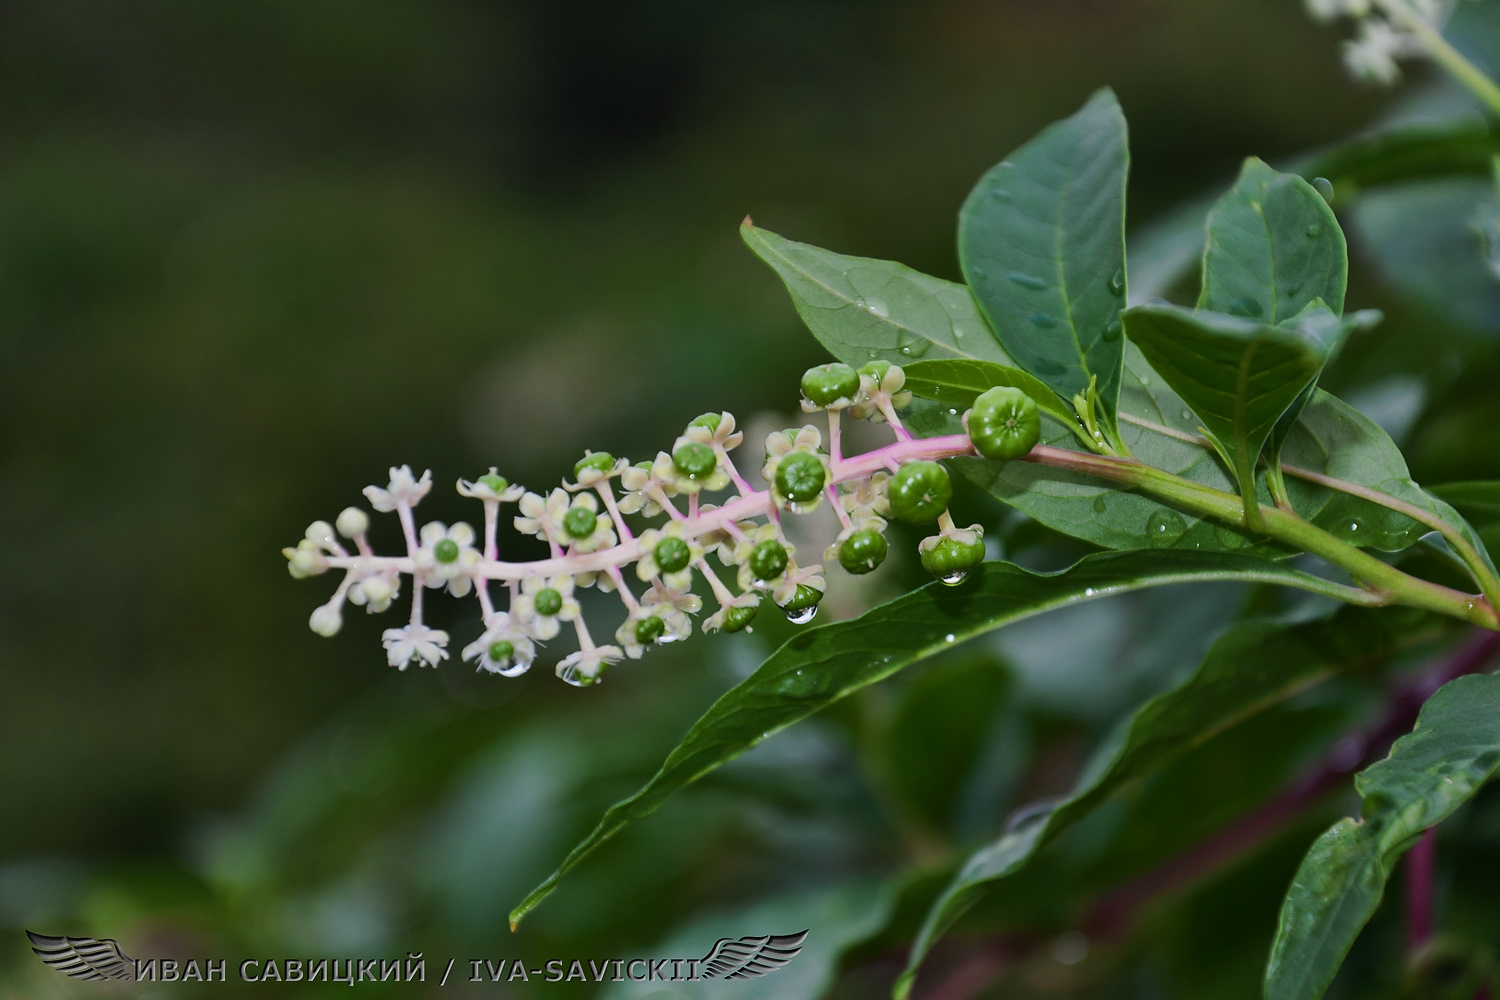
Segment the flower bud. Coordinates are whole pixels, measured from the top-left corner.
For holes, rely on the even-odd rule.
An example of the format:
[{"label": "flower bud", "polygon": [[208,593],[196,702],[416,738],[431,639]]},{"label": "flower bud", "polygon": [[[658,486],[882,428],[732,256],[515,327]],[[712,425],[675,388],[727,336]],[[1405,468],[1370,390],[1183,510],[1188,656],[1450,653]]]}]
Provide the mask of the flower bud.
[{"label": "flower bud", "polygon": [[313,632],[325,637],[332,637],[338,633],[342,624],[342,617],[339,607],[331,603],[320,606],[313,611],[308,624]]},{"label": "flower bud", "polygon": [[355,507],[348,507],[339,514],[336,523],[338,533],[346,538],[354,539],[366,533],[370,524],[368,515],[360,509]]}]

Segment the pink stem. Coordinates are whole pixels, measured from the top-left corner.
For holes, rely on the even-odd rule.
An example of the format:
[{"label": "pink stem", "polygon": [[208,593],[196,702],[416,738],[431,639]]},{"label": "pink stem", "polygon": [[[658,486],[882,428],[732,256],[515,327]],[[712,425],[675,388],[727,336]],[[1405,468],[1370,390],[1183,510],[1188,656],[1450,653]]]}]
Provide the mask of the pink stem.
[{"label": "pink stem", "polygon": [[1406,891],[1405,910],[1408,951],[1414,955],[1431,939],[1434,926],[1434,889],[1436,854],[1436,828],[1428,828],[1405,858],[1405,887]]}]

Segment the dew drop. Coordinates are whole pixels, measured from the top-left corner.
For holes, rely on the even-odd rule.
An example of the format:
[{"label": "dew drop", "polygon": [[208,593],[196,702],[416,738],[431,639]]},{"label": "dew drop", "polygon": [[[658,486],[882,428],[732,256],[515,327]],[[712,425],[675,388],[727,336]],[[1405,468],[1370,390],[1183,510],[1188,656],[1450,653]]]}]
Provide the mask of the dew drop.
[{"label": "dew drop", "polygon": [[900,353],[906,357],[919,358],[927,354],[932,345],[932,341],[903,332],[898,339],[897,346]]},{"label": "dew drop", "polygon": [[1139,375],[1139,380],[1143,386],[1149,386],[1153,384],[1151,375]]},{"label": "dew drop", "polygon": [[1258,301],[1247,298],[1237,298],[1230,303],[1228,308],[1229,314],[1250,318],[1258,318],[1264,313],[1264,308]]},{"label": "dew drop", "polygon": [[949,415],[954,416],[958,415],[959,411],[955,408],[949,408],[948,413]]},{"label": "dew drop", "polygon": [[1086,587],[1083,593],[1083,597],[1093,597],[1096,592],[1094,588],[1090,587]]},{"label": "dew drop", "polygon": [[1322,233],[1321,225],[1315,223],[1310,225],[1306,229],[1306,235],[1310,238],[1316,237]]},{"label": "dew drop", "polygon": [[1181,516],[1169,510],[1156,510],[1148,518],[1146,529],[1148,544],[1157,547],[1171,546],[1186,532],[1186,525]]},{"label": "dew drop", "polygon": [[1004,203],[1009,203],[1013,201],[1013,196],[1008,190],[998,188],[991,190],[991,198],[996,201]]},{"label": "dew drop", "polygon": [[1107,505],[1104,496],[1100,495],[1095,498],[1092,504],[1093,510],[1097,513],[1105,513],[1107,509]]},{"label": "dew drop", "polygon": [[882,318],[888,318],[889,313],[886,303],[879,299],[872,298],[864,302],[864,308],[875,316]]},{"label": "dew drop", "polygon": [[955,634],[951,633],[945,635],[944,640],[946,642],[951,643],[955,641]]},{"label": "dew drop", "polygon": [[1118,340],[1123,331],[1123,326],[1121,321],[1117,319],[1107,324],[1103,330],[1102,334],[1104,341],[1111,342]]},{"label": "dew drop", "polygon": [[945,585],[950,586],[956,586],[964,582],[968,575],[966,571],[952,571],[939,577],[939,581]]},{"label": "dew drop", "polygon": [[1193,419],[1193,415],[1190,409],[1186,408],[1183,408],[1180,413],[1181,419],[1187,421]]},{"label": "dew drop", "polygon": [[1028,317],[1029,321],[1036,327],[1044,329],[1048,329],[1056,327],[1058,322],[1055,317],[1042,313],[1034,313]]},{"label": "dew drop", "polygon": [[1111,278],[1109,284],[1111,292],[1117,297],[1123,296],[1125,289],[1125,277],[1122,270],[1117,270]]},{"label": "dew drop", "polygon": [[789,622],[796,625],[803,625],[813,620],[817,612],[817,604],[812,606],[787,612],[786,617]]},{"label": "dew drop", "polygon": [[1311,183],[1314,188],[1325,201],[1332,204],[1334,197],[1334,186],[1327,178],[1321,177],[1315,177]]},{"label": "dew drop", "polygon": [[1038,290],[1046,289],[1048,285],[1046,281],[1038,277],[1020,272],[1012,271],[1007,276],[1012,283],[1029,289]]}]

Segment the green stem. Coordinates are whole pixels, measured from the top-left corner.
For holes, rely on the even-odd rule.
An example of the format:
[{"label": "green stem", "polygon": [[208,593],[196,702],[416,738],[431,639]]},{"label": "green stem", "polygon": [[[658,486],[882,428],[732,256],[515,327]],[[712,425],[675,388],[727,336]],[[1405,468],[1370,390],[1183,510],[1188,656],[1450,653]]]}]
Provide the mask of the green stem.
[{"label": "green stem", "polygon": [[[1291,513],[1282,473],[1357,497],[1402,514],[1440,534],[1462,561],[1487,601],[1493,606],[1500,607],[1500,578],[1477,548],[1453,525],[1433,513],[1378,490],[1293,465],[1282,465],[1273,469],[1268,465],[1267,475],[1268,485],[1279,506]],[[1121,414],[1122,419],[1148,430],[1210,450],[1214,446],[1207,438],[1187,433],[1128,414]]]},{"label": "green stem", "polygon": [[[1481,596],[1471,595],[1410,576],[1288,511],[1256,504],[1266,535],[1317,556],[1342,569],[1381,603],[1398,603],[1429,610],[1500,632],[1500,620],[1493,606]],[[1202,485],[1133,460],[1091,455],[1038,445],[1025,460],[1105,478],[1135,488],[1188,511],[1238,525],[1247,523],[1245,504],[1240,496]]]},{"label": "green stem", "polygon": [[1449,42],[1436,27],[1411,6],[1406,0],[1375,0],[1392,22],[1407,30],[1418,39],[1433,59],[1484,103],[1492,113],[1500,117],[1500,87]]}]

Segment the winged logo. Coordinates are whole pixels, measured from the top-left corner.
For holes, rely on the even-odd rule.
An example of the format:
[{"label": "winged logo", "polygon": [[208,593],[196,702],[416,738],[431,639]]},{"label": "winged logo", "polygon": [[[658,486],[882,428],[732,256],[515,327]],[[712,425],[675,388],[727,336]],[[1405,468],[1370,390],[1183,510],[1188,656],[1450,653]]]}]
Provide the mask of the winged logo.
[{"label": "winged logo", "polygon": [[74,978],[89,981],[135,981],[135,961],[123,953],[117,941],[110,939],[97,939],[86,937],[54,937],[37,934],[28,930],[27,935],[37,956],[47,965]]},{"label": "winged logo", "polygon": [[809,931],[805,930],[794,934],[780,935],[746,936],[737,939],[723,938],[717,941],[709,953],[700,963],[700,976],[704,979],[743,979],[758,978],[783,967],[799,954]]}]

